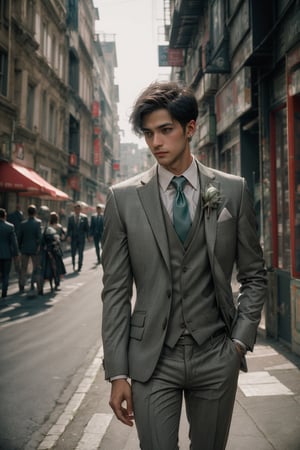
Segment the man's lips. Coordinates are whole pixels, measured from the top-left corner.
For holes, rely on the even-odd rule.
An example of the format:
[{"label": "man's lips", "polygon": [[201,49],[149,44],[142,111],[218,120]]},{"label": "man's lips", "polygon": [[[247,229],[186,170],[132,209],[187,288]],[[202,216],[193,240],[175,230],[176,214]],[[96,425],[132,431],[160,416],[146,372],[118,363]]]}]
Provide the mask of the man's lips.
[{"label": "man's lips", "polygon": [[165,151],[157,151],[159,152],[155,152],[154,155],[155,157],[159,157],[166,156],[167,154],[167,152]]}]

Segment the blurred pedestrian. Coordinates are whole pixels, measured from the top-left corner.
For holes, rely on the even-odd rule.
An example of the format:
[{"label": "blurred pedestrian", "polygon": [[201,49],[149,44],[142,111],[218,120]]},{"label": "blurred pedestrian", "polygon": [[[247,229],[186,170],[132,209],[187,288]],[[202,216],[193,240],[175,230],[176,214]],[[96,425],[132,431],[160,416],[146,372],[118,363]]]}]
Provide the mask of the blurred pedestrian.
[{"label": "blurred pedestrian", "polygon": [[24,215],[20,204],[18,203],[17,203],[15,211],[7,215],[7,221],[13,224],[15,228],[15,232],[17,237],[18,237],[21,222],[24,220]]},{"label": "blurred pedestrian", "polygon": [[[20,230],[20,225],[21,223],[24,219],[24,215],[20,204],[18,203],[17,202],[15,211],[7,215],[7,221],[13,224],[15,228],[15,232],[18,240],[18,238]],[[20,262],[20,258],[14,258],[14,263],[15,271],[19,279],[20,275],[20,271],[21,269]]]},{"label": "blurred pedestrian", "polygon": [[65,238],[65,233],[61,224],[58,223],[58,216],[56,212],[50,212],[49,223],[44,229],[42,243],[42,269],[43,281],[47,279],[50,282],[51,290],[53,290],[53,280],[54,282],[54,290],[60,290],[60,280],[66,273],[65,266],[63,260],[63,254],[61,246],[61,240]]},{"label": "blurred pedestrian", "polygon": [[0,208],[0,271],[2,275],[2,298],[6,298],[9,284],[9,276],[11,268],[12,259],[19,259],[18,244],[14,225],[7,221],[6,220],[7,215],[5,209]]},{"label": "blurred pedestrian", "polygon": [[[245,354],[253,349],[266,295],[266,274],[262,252],[258,237],[252,199],[243,178],[206,167],[193,157],[189,144],[197,128],[198,104],[192,90],[170,82],[152,84],[137,98],[131,117],[131,122],[136,133],[143,136],[157,163],[146,172],[109,188],[104,215],[104,230],[102,242],[103,288],[102,294],[103,306],[102,329],[105,377],[111,381],[110,405],[119,420],[129,426],[136,424],[141,450],[178,450],[178,430],[184,397],[189,427],[190,449],[224,450],[228,436],[236,393],[239,370],[247,370]],[[235,306],[231,286],[231,276],[236,264],[237,279],[241,286],[238,301]],[[137,294],[133,298],[133,286]]]},{"label": "blurred pedestrian", "polygon": [[77,202],[74,207],[74,214],[71,215],[68,220],[67,231],[67,241],[71,243],[71,253],[73,269],[75,272],[75,259],[78,251],[78,272],[80,272],[82,268],[83,260],[83,255],[85,246],[85,242],[89,235],[89,227],[87,215],[81,212],[81,203]]},{"label": "blurred pedestrian", "polygon": [[31,259],[33,271],[32,272],[32,283],[36,281],[38,294],[43,295],[42,285],[41,268],[40,254],[42,234],[41,224],[41,220],[36,218],[37,211],[35,205],[29,205],[27,211],[29,217],[20,224],[20,231],[18,239],[19,243],[19,247],[21,254],[21,271],[19,283],[20,293],[24,292],[25,286],[27,279],[27,271],[29,259]]},{"label": "blurred pedestrian", "polygon": [[103,230],[103,221],[102,206],[103,205],[99,204],[96,207],[96,213],[92,215],[91,219],[90,230],[89,235],[94,238],[93,239],[97,258],[97,263],[99,264],[101,263],[100,250],[100,244],[102,236]]}]

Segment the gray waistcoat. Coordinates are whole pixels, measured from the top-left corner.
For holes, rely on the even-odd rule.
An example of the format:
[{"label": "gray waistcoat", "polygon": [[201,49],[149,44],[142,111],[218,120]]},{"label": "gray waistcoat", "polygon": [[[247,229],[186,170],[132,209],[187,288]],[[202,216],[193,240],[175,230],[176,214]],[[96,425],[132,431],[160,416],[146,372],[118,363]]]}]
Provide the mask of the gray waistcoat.
[{"label": "gray waistcoat", "polygon": [[218,330],[224,327],[224,323],[220,315],[216,302],[214,288],[206,246],[204,223],[200,206],[198,205],[191,229],[184,244],[182,244],[177,235],[168,214],[164,208],[165,221],[168,238],[171,265],[173,290],[172,295],[172,306],[165,343],[168,346],[173,347],[182,333],[188,333],[192,335],[199,345],[203,343]]}]

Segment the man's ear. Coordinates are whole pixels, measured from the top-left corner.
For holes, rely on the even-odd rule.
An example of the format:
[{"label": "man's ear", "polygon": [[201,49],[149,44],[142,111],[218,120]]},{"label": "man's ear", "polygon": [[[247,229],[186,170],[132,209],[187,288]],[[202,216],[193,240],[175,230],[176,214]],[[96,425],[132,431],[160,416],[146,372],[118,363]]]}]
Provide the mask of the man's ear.
[{"label": "man's ear", "polygon": [[194,120],[192,120],[188,122],[186,126],[186,133],[188,138],[192,138],[192,137],[194,134],[196,130],[196,121]]}]

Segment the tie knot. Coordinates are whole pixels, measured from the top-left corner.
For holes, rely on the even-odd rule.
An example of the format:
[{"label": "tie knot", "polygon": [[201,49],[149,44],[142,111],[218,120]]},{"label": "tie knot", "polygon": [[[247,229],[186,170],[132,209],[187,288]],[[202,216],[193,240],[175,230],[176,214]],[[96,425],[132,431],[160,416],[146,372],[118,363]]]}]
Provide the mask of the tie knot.
[{"label": "tie knot", "polygon": [[177,177],[173,177],[171,181],[172,185],[174,185],[177,191],[181,191],[183,190],[185,185],[187,181],[187,180],[184,176],[181,176]]}]

